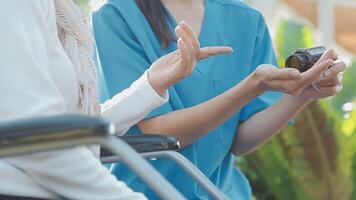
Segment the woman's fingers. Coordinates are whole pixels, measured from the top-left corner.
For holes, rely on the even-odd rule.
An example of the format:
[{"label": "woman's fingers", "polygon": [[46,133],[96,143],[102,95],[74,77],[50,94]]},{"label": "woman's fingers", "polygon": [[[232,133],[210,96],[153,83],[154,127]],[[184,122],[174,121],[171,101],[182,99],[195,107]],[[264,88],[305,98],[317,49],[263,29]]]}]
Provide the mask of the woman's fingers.
[{"label": "woman's fingers", "polygon": [[180,38],[179,37],[177,44],[178,42],[179,53],[180,51],[181,61],[180,66],[186,67],[190,65],[191,61],[191,56],[189,51],[184,41]]},{"label": "woman's fingers", "polygon": [[325,61],[330,59],[332,60],[336,60],[338,56],[335,50],[331,49],[328,49],[321,57],[317,62],[315,65],[317,65]]},{"label": "woman's fingers", "polygon": [[301,78],[297,88],[304,88],[308,86],[318,80],[321,76],[328,68],[334,64],[334,60],[337,59],[337,53],[332,49],[328,49],[313,67],[307,71],[301,74]]},{"label": "woman's fingers", "polygon": [[345,62],[339,62],[335,64],[325,71],[323,75],[326,78],[330,77],[334,77],[336,76],[342,72],[344,72],[345,71],[347,67]]},{"label": "woman's fingers", "polygon": [[256,71],[261,78],[266,81],[270,81],[287,80],[296,80],[301,78],[301,73],[296,69],[288,68],[280,69],[272,65],[268,64],[261,64]]},{"label": "woman's fingers", "polygon": [[216,46],[214,47],[205,47],[200,49],[198,56],[198,60],[205,59],[212,56],[231,53],[233,52],[233,49],[231,47],[223,46]]},{"label": "woman's fingers", "polygon": [[338,85],[342,83],[342,74],[346,69],[347,68],[345,63],[344,62],[340,62],[334,65],[324,72],[323,76],[324,77],[319,80],[315,82],[315,84],[321,87],[330,87]]},{"label": "woman's fingers", "polygon": [[186,22],[182,21],[180,24],[180,28],[181,26],[182,28],[186,33],[191,40],[193,45],[194,49],[198,52],[200,48],[200,44],[196,34],[194,32],[190,26]]},{"label": "woman's fingers", "polygon": [[328,87],[321,87],[319,88],[319,92],[327,96],[332,96],[338,93],[342,90],[342,86],[340,83],[340,85]]},{"label": "woman's fingers", "polygon": [[195,50],[193,46],[192,42],[188,36],[185,32],[182,27],[178,26],[175,31],[178,37],[180,37],[183,41],[188,50],[190,55],[191,61],[192,61],[194,57],[195,59],[196,54]]},{"label": "woman's fingers", "polygon": [[190,52],[190,53],[195,55],[197,60],[199,60],[207,58],[216,55],[231,53],[234,51],[231,47],[224,46],[220,46],[210,47],[200,48],[200,44],[198,39],[196,35],[192,29],[187,23],[183,21],[180,24],[176,29],[176,32],[177,36],[182,38]]},{"label": "woman's fingers", "polygon": [[318,81],[313,84],[316,85],[320,87],[329,87],[336,86],[340,84],[341,84],[341,79],[337,76],[334,77],[326,79],[323,79]]},{"label": "woman's fingers", "polygon": [[331,59],[327,59],[317,64],[315,64],[312,68],[307,71],[303,73],[302,74],[302,81],[300,81],[304,84],[308,84],[308,85],[312,83],[319,78],[324,71],[328,68],[333,65],[334,61]]},{"label": "woman's fingers", "polygon": [[[337,59],[337,55],[335,51],[333,50],[328,50],[316,64],[310,69],[302,74],[302,78],[300,84],[300,88],[304,88],[302,87],[313,84],[316,85],[323,87],[332,87],[342,82],[338,79],[334,79],[333,77],[337,76],[338,74],[346,69],[346,64],[342,62],[335,64],[334,65],[334,60]],[[322,81],[321,77],[325,77],[328,79]]]},{"label": "woman's fingers", "polygon": [[272,68],[268,75],[271,81],[272,80],[296,80],[301,78],[301,74],[298,70],[289,68],[281,69],[277,69],[279,68],[272,67]]},{"label": "woman's fingers", "polygon": [[269,90],[281,92],[287,93],[291,93],[290,92],[295,90],[295,85],[294,87],[293,83],[280,80],[275,80],[268,83]]}]

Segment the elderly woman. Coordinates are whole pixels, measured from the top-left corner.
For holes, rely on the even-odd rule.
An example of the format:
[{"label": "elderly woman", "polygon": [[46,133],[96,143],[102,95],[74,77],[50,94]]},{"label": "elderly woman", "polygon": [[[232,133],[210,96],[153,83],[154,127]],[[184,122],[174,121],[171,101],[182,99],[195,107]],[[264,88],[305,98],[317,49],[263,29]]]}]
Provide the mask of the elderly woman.
[{"label": "elderly woman", "polygon": [[[91,33],[80,12],[72,0],[18,0],[14,1],[2,1],[0,8],[0,71],[0,121],[4,122],[18,119],[52,115],[69,114],[101,115],[108,120],[116,124],[117,134],[123,134],[131,126],[138,122],[151,110],[165,103],[168,99],[167,88],[191,73],[197,60],[216,54],[231,52],[231,48],[223,47],[215,47],[196,50],[192,46],[197,39],[193,37],[178,40],[178,50],[158,60],[129,88],[100,106],[97,102],[97,88],[96,71],[91,58],[93,54],[93,41],[91,37]],[[21,157],[0,159],[0,199],[100,199],[104,200],[121,199],[146,199],[143,195],[132,191],[124,183],[117,181],[97,159],[98,148],[78,147],[69,149],[35,154]]]}]

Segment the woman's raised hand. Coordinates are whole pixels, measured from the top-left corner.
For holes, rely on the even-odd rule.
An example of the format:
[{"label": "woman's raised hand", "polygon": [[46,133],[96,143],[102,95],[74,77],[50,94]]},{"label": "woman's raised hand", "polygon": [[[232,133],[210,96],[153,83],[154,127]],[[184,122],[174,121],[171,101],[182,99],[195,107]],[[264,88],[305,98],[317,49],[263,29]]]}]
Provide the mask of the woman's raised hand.
[{"label": "woman's raised hand", "polygon": [[178,46],[178,50],[162,57],[152,64],[149,71],[149,81],[153,88],[162,96],[166,90],[177,82],[188,76],[192,73],[194,69],[196,64],[199,60],[207,58],[211,56],[223,54],[230,53],[232,52],[232,48],[223,46],[211,47],[200,48],[200,44],[195,33],[192,30],[187,23],[181,22],[175,31],[178,38],[177,44]]},{"label": "woman's raised hand", "polygon": [[335,64],[335,60],[337,60],[337,53],[333,50],[328,50],[314,66],[306,72],[302,73],[295,69],[278,69],[271,65],[260,65],[252,75],[253,79],[257,80],[259,92],[270,91],[278,91],[297,96],[302,97],[305,99],[312,100],[332,96],[339,92],[342,88],[341,77],[342,72],[346,70],[346,64],[343,62],[339,62]]}]

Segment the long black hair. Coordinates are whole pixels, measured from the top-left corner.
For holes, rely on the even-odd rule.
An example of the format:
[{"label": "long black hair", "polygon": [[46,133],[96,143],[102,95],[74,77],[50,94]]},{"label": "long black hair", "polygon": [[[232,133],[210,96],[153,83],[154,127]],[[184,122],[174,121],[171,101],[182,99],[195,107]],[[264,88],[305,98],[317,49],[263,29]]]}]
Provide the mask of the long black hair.
[{"label": "long black hair", "polygon": [[170,42],[175,41],[175,37],[173,33],[172,33],[170,29],[167,21],[168,17],[168,14],[161,0],[136,0],[136,2],[138,6],[139,7],[149,23],[151,27],[156,35],[160,40],[162,48],[166,48],[169,44]]}]

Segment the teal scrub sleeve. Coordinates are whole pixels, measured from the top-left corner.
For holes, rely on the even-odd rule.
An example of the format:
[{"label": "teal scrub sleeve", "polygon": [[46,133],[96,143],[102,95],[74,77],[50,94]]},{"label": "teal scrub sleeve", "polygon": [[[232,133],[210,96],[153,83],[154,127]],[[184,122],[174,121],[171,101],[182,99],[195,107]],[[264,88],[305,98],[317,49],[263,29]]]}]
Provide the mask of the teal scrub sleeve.
[{"label": "teal scrub sleeve", "polygon": [[[254,53],[253,57],[252,66],[249,73],[252,73],[259,65],[264,64],[272,64],[278,67],[277,61],[269,31],[264,19],[260,14],[258,25],[258,29],[254,49]],[[242,122],[247,120],[253,115],[265,109],[276,102],[283,94],[276,92],[267,92],[252,101],[243,108],[241,112],[240,121]]]},{"label": "teal scrub sleeve", "polygon": [[[141,46],[139,42],[126,22],[118,10],[112,5],[108,3],[101,8],[98,12],[93,13],[93,20],[94,34],[96,42],[98,55],[98,70],[100,77],[99,76],[101,100],[104,101],[127,88],[145,72],[150,66],[150,62]],[[157,115],[157,114],[170,112],[173,110],[168,102],[152,113]]]}]

